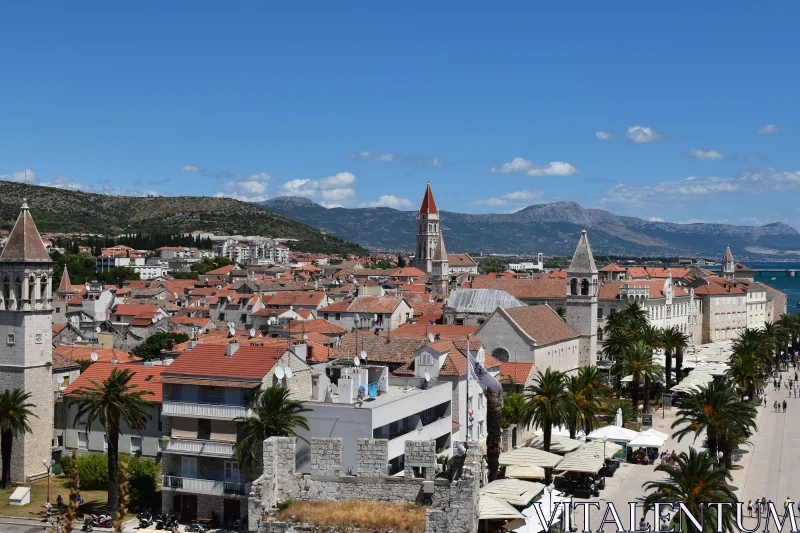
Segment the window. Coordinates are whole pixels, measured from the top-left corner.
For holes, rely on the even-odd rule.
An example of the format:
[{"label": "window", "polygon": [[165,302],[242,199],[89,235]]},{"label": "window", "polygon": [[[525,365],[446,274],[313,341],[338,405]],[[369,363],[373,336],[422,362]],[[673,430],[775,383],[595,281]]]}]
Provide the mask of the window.
[{"label": "window", "polygon": [[433,410],[432,408],[428,408],[424,410],[422,418],[425,420],[428,420],[433,417]]},{"label": "window", "polygon": [[419,355],[418,361],[420,366],[431,366],[432,364],[432,358],[430,354],[426,352],[424,352]]},{"label": "window", "polygon": [[61,387],[67,387],[69,384],[69,375],[65,375],[62,380],[60,384]]},{"label": "window", "polygon": [[327,313],[323,313],[323,318],[324,320],[328,320],[329,318],[329,314]]},{"label": "window", "polygon": [[508,362],[510,357],[509,351],[502,347],[496,347],[492,352],[493,357],[497,359],[502,362]]},{"label": "window", "polygon": [[182,477],[196,478],[197,474],[197,457],[191,457],[181,456],[181,473]]},{"label": "window", "polygon": [[341,314],[339,313],[335,313],[335,320],[337,321],[341,320]]},{"label": "window", "polygon": [[230,482],[239,483],[239,467],[238,462],[232,461],[225,461],[224,469],[225,477],[225,482]]},{"label": "window", "polygon": [[141,454],[142,450],[142,437],[131,437],[131,453],[134,454]]},{"label": "window", "polygon": [[43,336],[41,333],[37,333],[36,335],[35,333],[35,343],[37,344],[41,344],[43,341]]},{"label": "window", "polygon": [[241,314],[240,319],[241,322],[246,323],[247,321],[247,314]]},{"label": "window", "polygon": [[479,424],[478,432],[479,436],[481,436],[485,434],[485,425],[484,421],[480,421]]},{"label": "window", "polygon": [[224,321],[225,319],[225,313],[219,313],[219,320]]},{"label": "window", "polygon": [[16,344],[15,343],[15,334],[11,333],[7,334],[7,344],[12,345]]},{"label": "window", "polygon": [[599,307],[597,309],[597,318],[602,320],[604,311],[603,308]]},{"label": "window", "polygon": [[81,449],[88,449],[88,436],[86,432],[80,431],[78,433],[78,448]]},{"label": "window", "polygon": [[157,428],[159,432],[163,431],[163,426],[162,419],[161,414],[162,416],[162,411],[161,407],[158,407],[157,414],[158,423],[158,427]]},{"label": "window", "polygon": [[60,313],[60,307],[56,307],[55,311],[56,313]]}]

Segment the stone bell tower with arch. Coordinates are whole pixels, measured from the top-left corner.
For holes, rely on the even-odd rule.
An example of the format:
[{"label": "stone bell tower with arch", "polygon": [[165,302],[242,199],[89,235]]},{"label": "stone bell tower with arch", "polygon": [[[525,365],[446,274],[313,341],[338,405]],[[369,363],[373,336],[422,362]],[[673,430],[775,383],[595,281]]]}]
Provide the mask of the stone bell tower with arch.
[{"label": "stone bell tower with arch", "polygon": [[597,319],[598,297],[598,273],[586,231],[584,228],[567,272],[566,319],[567,324],[579,335],[579,366],[596,365],[597,355]]},{"label": "stone bell tower with arch", "polygon": [[50,461],[52,454],[54,389],[52,383],[52,262],[31,216],[27,203],[24,199],[19,216],[0,256],[0,390],[20,389],[31,394],[28,402],[36,406],[30,409],[36,416],[28,419],[32,432],[14,439],[11,462],[11,481],[24,481],[27,476],[44,472],[42,460]]}]

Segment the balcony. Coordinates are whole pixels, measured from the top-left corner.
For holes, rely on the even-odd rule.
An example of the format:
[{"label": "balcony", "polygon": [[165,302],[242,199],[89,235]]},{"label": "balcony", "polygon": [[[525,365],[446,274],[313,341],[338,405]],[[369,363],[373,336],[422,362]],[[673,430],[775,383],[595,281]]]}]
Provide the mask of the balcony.
[{"label": "balcony", "polygon": [[233,443],[226,442],[175,438],[170,438],[163,453],[169,453],[185,455],[190,455],[231,458],[236,454],[235,447]]},{"label": "balcony", "polygon": [[389,440],[388,445],[388,455],[389,459],[400,456],[405,453],[405,441],[410,440],[416,441],[427,440],[434,440],[444,435],[452,433],[452,419],[450,415],[446,415],[440,419],[396,437]]},{"label": "balcony", "polygon": [[162,405],[162,414],[172,416],[209,419],[228,420],[232,420],[236,418],[248,416],[250,412],[248,407],[244,406],[216,404],[210,404],[191,402],[186,402],[164,401]]},{"label": "balcony", "polygon": [[250,494],[251,483],[243,483],[201,479],[165,475],[163,479],[162,489],[194,494],[203,494],[215,496],[236,497],[246,497]]}]

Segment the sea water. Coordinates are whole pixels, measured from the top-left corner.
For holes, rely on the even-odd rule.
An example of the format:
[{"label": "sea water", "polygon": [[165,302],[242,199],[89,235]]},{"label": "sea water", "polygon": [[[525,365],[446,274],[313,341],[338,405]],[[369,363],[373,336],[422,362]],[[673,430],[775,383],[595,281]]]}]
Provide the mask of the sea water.
[{"label": "sea water", "polygon": [[[800,301],[800,263],[796,262],[745,262],[745,266],[757,271],[754,277],[755,281],[763,283],[787,294],[787,313],[796,314],[800,311],[797,306]],[[781,270],[774,272],[758,272],[759,269],[770,269]],[[797,272],[796,277],[790,277],[786,271],[793,270]],[[720,267],[716,266],[708,269],[718,271]]]}]

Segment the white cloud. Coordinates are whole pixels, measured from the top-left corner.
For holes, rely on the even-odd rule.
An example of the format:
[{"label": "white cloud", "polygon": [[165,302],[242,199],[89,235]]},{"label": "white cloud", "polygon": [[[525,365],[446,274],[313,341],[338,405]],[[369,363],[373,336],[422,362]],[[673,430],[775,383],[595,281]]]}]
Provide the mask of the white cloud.
[{"label": "white cloud", "polygon": [[664,222],[666,221],[662,218],[653,216],[648,219],[651,222]]},{"label": "white cloud", "polygon": [[661,139],[661,135],[650,127],[637,126],[630,126],[624,137],[631,142],[636,143],[650,143]]},{"label": "white cloud", "polygon": [[36,182],[36,175],[34,171],[28,168],[9,174],[0,175],[0,180],[32,184]]},{"label": "white cloud", "polygon": [[775,124],[769,124],[762,127],[758,129],[758,134],[774,134],[780,132],[786,128],[778,126]]},{"label": "white cloud", "polygon": [[359,204],[359,207],[387,207],[397,209],[408,209],[413,206],[412,202],[406,198],[402,198],[392,195],[381,195],[377,201],[369,202],[363,202]]},{"label": "white cloud", "polygon": [[499,206],[524,204],[523,207],[527,205],[530,201],[543,199],[544,194],[542,190],[522,190],[506,193],[499,196],[470,202],[470,205],[478,205]]},{"label": "white cloud", "polygon": [[393,153],[381,153],[369,151],[362,151],[360,152],[354,152],[350,154],[350,159],[359,159],[383,162],[405,162],[415,164],[421,166],[430,166],[439,167],[446,166],[441,158],[417,155],[400,155]]},{"label": "white cloud", "polygon": [[518,157],[507,163],[505,163],[498,167],[492,167],[490,172],[497,173],[514,173],[525,174],[529,176],[570,176],[580,173],[577,169],[569,163],[556,161],[543,165],[535,165],[532,161]]},{"label": "white cloud", "polygon": [[183,172],[196,173],[200,171],[200,168],[194,165],[187,164],[182,166],[178,171]]},{"label": "white cloud", "polygon": [[230,181],[223,184],[219,189],[215,196],[218,197],[227,197],[248,202],[258,202],[268,200],[268,181],[250,180],[244,181]]},{"label": "white cloud", "polygon": [[689,151],[688,156],[700,160],[725,160],[726,156],[719,152],[714,150],[704,150],[694,149]]},{"label": "white cloud", "polygon": [[613,138],[613,134],[608,132],[602,131],[596,131],[595,134],[596,138],[600,140],[609,140]]},{"label": "white cloud", "polygon": [[348,205],[355,201],[356,197],[354,187],[357,182],[356,176],[349,172],[341,172],[334,175],[316,180],[306,179],[295,179],[283,184],[280,190],[281,195],[306,197],[319,202],[322,205],[327,207]]},{"label": "white cloud", "polygon": [[713,177],[703,178],[691,177],[677,181],[668,181],[644,185],[632,186],[621,184],[614,187],[607,192],[601,203],[608,204],[617,204],[642,207],[652,203],[667,200],[688,200],[694,198],[698,199],[712,195],[754,194],[800,190],[800,171],[780,171],[770,168],[756,171],[749,171],[738,177]]}]

